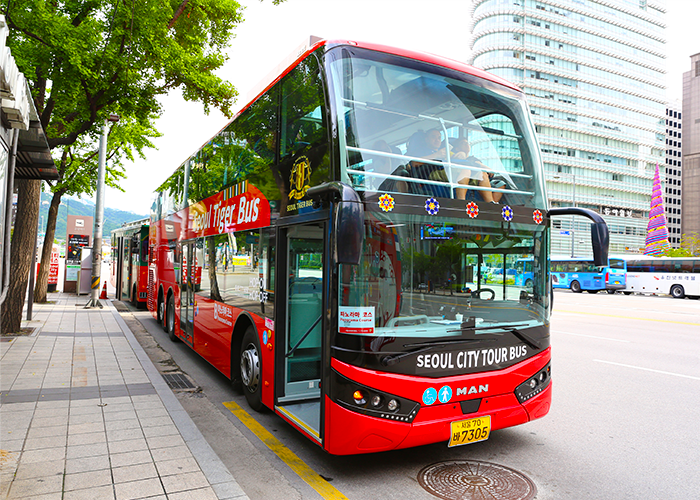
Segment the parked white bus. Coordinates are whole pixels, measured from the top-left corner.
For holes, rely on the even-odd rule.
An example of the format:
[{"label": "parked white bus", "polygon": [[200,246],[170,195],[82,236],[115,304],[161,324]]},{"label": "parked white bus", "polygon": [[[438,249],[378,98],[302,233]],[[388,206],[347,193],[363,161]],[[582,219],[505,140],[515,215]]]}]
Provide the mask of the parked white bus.
[{"label": "parked white bus", "polygon": [[622,291],[627,294],[635,292],[640,293],[668,294],[675,298],[682,298],[687,297],[695,299],[700,298],[700,257],[664,257],[660,258],[648,256],[626,256],[627,270],[626,288]]}]

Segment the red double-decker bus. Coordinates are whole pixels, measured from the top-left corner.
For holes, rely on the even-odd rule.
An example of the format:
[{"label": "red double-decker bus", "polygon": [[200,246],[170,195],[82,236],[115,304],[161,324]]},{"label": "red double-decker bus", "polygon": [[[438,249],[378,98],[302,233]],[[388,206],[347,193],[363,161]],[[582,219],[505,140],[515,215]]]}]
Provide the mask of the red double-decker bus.
[{"label": "red double-decker bus", "polygon": [[[150,224],[149,308],[174,340],[183,341],[242,389],[251,408],[269,408],[331,454],[353,454],[381,451],[439,442],[454,446],[487,439],[491,431],[528,422],[547,414],[551,404],[550,335],[551,284],[549,278],[550,216],[575,213],[592,218],[593,247],[599,260],[607,255],[607,228],[600,217],[582,208],[548,210],[541,159],[523,94],[509,82],[461,63],[426,54],[363,43],[312,39],[266,88],[229,123],[181,165],[158,189]],[[522,258],[532,258],[532,280],[516,286],[511,272]]]},{"label": "red double-decker bus", "polygon": [[110,282],[116,289],[115,298],[122,300],[128,300],[138,307],[145,307],[148,293],[148,267],[149,261],[148,256],[149,246],[148,242],[149,230],[149,219],[143,219],[123,224],[120,228],[111,231],[111,240]]}]

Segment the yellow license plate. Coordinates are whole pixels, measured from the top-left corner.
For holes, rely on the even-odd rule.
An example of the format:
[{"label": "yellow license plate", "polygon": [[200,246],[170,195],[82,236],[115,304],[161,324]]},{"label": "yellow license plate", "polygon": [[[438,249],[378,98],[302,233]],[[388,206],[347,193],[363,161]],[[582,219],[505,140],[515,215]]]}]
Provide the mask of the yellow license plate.
[{"label": "yellow license plate", "polygon": [[490,434],[491,426],[490,416],[479,417],[460,421],[451,422],[451,435],[448,447],[453,447],[487,440]]}]

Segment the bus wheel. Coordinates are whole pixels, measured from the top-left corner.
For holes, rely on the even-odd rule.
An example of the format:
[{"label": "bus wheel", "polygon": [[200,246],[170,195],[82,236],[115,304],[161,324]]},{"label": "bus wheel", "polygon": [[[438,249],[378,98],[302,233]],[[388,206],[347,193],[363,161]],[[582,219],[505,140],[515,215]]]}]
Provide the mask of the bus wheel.
[{"label": "bus wheel", "polygon": [[624,291],[623,293],[626,295],[630,295],[634,292],[628,291]]},{"label": "bus wheel", "polygon": [[133,305],[138,308],[139,304],[138,303],[138,298],[136,285],[135,284],[132,288],[131,299],[132,305]]},{"label": "bus wheel", "polygon": [[681,299],[685,297],[684,288],[680,285],[673,285],[671,288],[670,293],[673,298]]},{"label": "bus wheel", "polygon": [[608,289],[605,291],[609,294],[615,294],[616,292],[616,290]]},{"label": "bus wheel", "polygon": [[166,331],[171,341],[175,342],[178,341],[178,337],[175,334],[175,313],[174,298],[171,294],[168,299],[166,311]]},{"label": "bus wheel", "polygon": [[261,411],[263,407],[261,396],[261,361],[259,343],[254,326],[249,326],[242,339],[240,359],[240,368],[243,392],[250,407],[257,411]]},{"label": "bus wheel", "polygon": [[157,320],[158,322],[165,332],[167,332],[167,326],[165,320],[165,312],[164,301],[160,295],[157,302]]},{"label": "bus wheel", "polygon": [[581,289],[580,283],[577,281],[572,281],[570,285],[570,288],[572,292],[577,293],[581,293],[582,290]]},{"label": "bus wheel", "polygon": [[599,290],[587,290],[587,292],[591,294],[595,294],[598,293]]},{"label": "bus wheel", "polygon": [[527,279],[525,283],[525,286],[528,287],[528,288],[533,286],[533,281],[531,279]]}]

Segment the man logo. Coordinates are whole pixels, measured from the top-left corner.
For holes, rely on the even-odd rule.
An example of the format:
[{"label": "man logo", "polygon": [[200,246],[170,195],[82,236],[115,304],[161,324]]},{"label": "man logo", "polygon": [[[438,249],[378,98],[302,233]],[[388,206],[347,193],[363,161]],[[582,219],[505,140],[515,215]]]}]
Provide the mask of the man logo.
[{"label": "man logo", "polygon": [[477,386],[463,387],[457,389],[456,394],[458,396],[463,395],[467,395],[476,394],[484,392],[488,392],[488,384],[483,385],[479,385],[477,390]]}]

